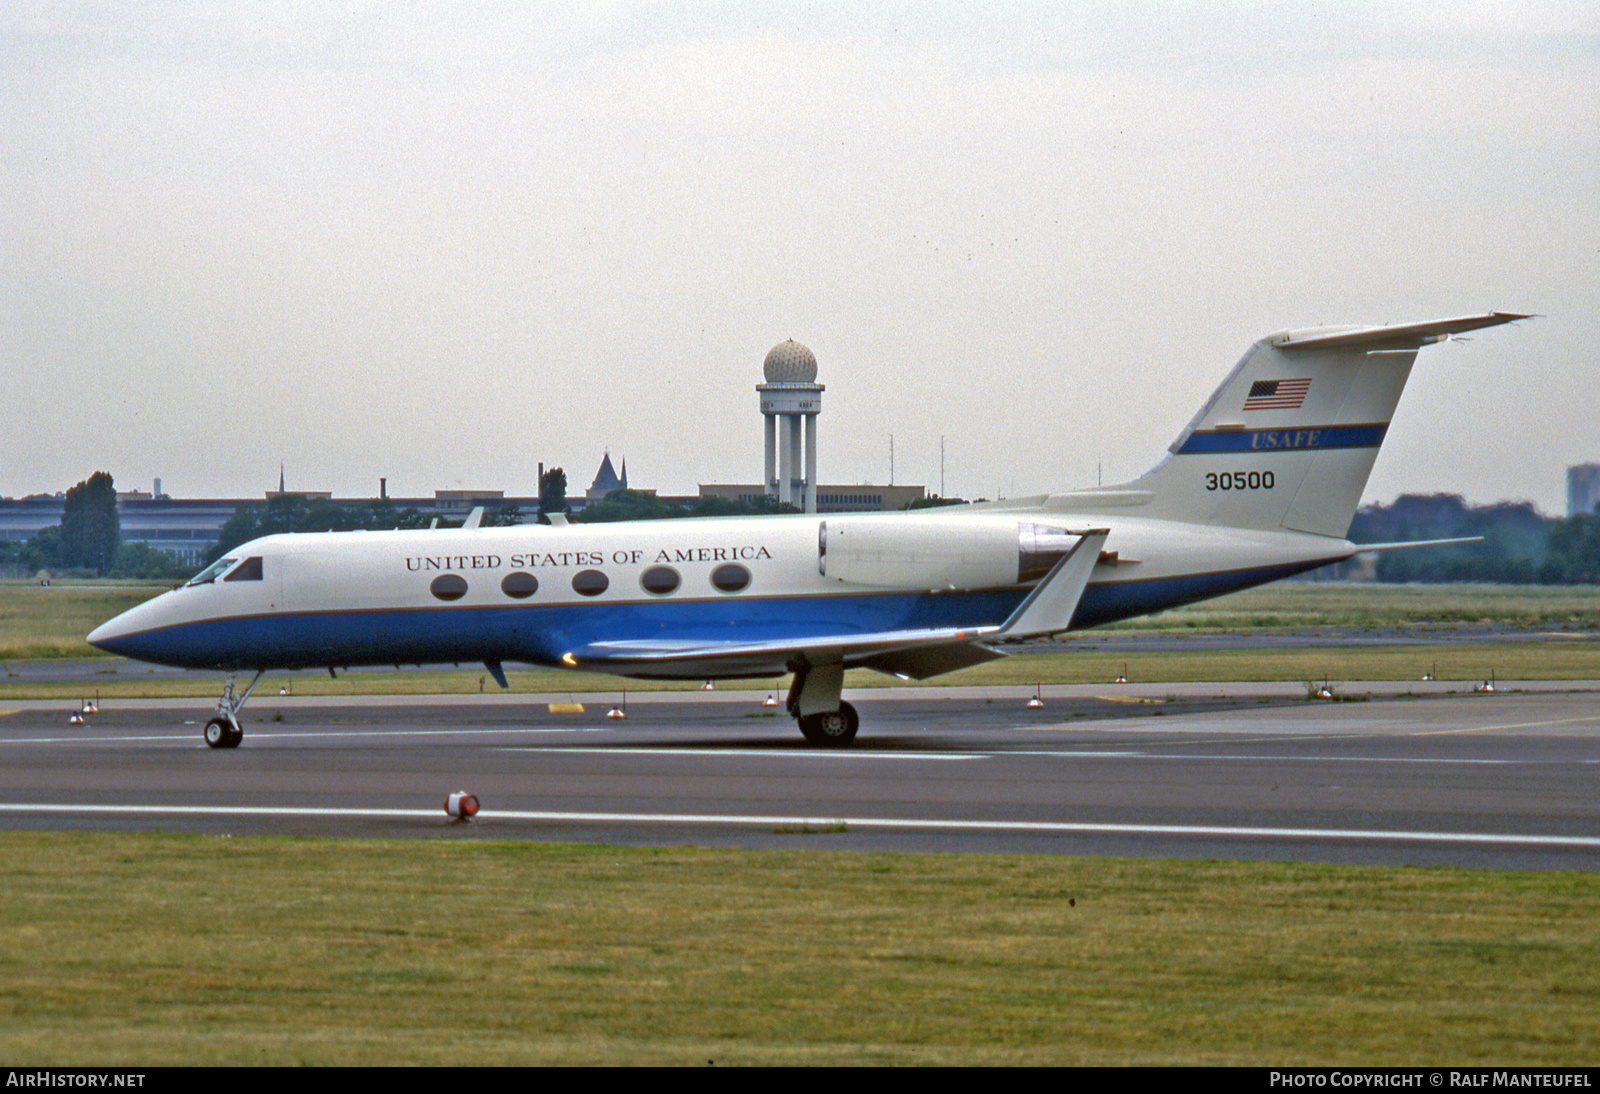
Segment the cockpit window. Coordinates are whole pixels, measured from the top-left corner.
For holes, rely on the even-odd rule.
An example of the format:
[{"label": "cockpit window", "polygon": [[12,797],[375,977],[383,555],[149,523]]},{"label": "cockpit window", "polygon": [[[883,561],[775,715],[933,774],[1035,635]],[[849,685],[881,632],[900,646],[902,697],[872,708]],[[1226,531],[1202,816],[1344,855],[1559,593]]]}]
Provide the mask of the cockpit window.
[{"label": "cockpit window", "polygon": [[224,582],[245,581],[263,581],[263,559],[259,556],[253,556],[246,559],[224,577]]},{"label": "cockpit window", "polygon": [[187,585],[192,586],[214,582],[218,576],[225,572],[239,561],[236,557],[228,557],[217,560],[190,580]]}]

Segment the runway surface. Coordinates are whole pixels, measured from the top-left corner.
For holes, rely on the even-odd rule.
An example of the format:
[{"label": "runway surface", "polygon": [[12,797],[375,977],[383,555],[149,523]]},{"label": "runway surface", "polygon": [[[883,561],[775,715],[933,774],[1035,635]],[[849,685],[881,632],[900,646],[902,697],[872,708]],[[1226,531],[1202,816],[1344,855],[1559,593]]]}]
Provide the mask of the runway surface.
[{"label": "runway surface", "polygon": [[[805,747],[789,718],[763,705],[764,692],[659,693],[631,698],[625,720],[607,719],[612,697],[495,695],[445,698],[256,699],[244,710],[245,741],[238,750],[208,750],[199,737],[209,707],[196,699],[109,702],[82,727],[67,725],[68,703],[15,701],[0,706],[0,824],[15,828],[100,828],[452,838],[506,837],[652,844],[1030,852],[1578,868],[1600,868],[1600,693],[1585,685],[1537,685],[1487,696],[1439,687],[1427,695],[1373,695],[1365,701],[1307,703],[1302,689],[1280,685],[1192,684],[1111,689],[1104,685],[1047,689],[1043,708],[1027,707],[1028,690],[907,688],[852,692],[864,726],[855,749],[834,753]],[[449,825],[440,804],[455,789],[477,794],[484,810],[471,826]],[[1345,696],[1358,697],[1391,685],[1346,685]]]}]

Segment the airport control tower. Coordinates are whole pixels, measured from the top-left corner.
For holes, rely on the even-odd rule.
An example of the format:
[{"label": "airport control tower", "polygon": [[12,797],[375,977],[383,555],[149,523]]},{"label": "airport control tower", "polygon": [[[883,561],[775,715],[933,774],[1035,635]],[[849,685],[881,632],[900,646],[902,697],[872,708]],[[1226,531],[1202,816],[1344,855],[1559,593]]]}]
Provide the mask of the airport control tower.
[{"label": "airport control tower", "polygon": [[[763,367],[766,382],[757,386],[761,410],[765,418],[765,492],[782,502],[801,507],[808,513],[817,512],[816,422],[824,386],[816,383],[817,363],[812,350],[790,339],[776,346],[768,353]],[[804,423],[804,476],[800,476],[802,419]]]}]

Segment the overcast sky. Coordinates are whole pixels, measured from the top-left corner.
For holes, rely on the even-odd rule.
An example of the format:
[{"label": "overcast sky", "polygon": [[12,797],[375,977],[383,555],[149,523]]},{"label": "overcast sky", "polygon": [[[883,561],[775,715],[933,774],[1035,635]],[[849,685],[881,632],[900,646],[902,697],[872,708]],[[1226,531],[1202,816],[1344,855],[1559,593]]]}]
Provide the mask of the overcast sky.
[{"label": "overcast sky", "polygon": [[1599,460],[1600,8],[1590,0],[1441,3],[706,4],[6,2],[0,25],[0,496],[59,491],[103,468],[126,490],[159,477],[174,496],[254,496],[277,485],[356,496],[476,487],[535,494],[537,462],[565,466],[574,494],[589,483],[605,449],[627,460],[632,485],[691,494],[698,483],[760,480],[762,430],[755,389],[767,349],[791,336],[815,350],[826,391],[818,433],[822,482],[885,482],[916,483],[939,489],[941,436],[948,494],[995,497],[1115,482],[1147,469],[1253,339],[1288,326],[1422,320],[1497,309],[1545,316],[1423,351],[1366,497],[1445,491],[1479,502],[1521,498],[1562,514],[1566,465]]}]

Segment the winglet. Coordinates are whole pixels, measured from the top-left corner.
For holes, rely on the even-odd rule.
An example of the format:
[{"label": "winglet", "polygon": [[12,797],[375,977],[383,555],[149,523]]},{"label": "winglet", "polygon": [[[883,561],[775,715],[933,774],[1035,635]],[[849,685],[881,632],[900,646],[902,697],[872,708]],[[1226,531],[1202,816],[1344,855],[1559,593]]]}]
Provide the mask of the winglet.
[{"label": "winglet", "polygon": [[1013,640],[1067,631],[1110,530],[1102,528],[1085,531],[1073,549],[1063,556],[1003,624],[994,636],[994,640]]}]

